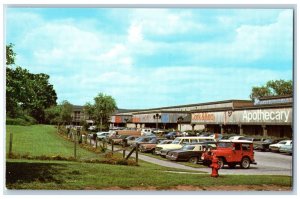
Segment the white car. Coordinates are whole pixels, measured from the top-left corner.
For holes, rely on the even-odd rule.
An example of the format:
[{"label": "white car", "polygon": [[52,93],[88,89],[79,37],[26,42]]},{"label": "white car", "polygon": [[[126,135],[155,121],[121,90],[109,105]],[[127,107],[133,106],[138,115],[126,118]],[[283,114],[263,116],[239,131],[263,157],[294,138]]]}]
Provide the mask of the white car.
[{"label": "white car", "polygon": [[233,136],[231,137],[230,137],[227,139],[233,141],[238,140],[246,140],[246,137],[244,136]]},{"label": "white car", "polygon": [[283,140],[275,144],[271,144],[269,147],[272,152],[279,152],[279,148],[282,146],[286,145],[290,145],[292,144],[292,140]]},{"label": "white car", "polygon": [[109,132],[97,132],[96,135],[97,133],[97,138],[100,140],[107,138],[107,137],[109,134]]},{"label": "white car", "polygon": [[92,130],[91,131],[96,129],[98,127],[96,126],[92,126],[88,127],[88,130]]}]

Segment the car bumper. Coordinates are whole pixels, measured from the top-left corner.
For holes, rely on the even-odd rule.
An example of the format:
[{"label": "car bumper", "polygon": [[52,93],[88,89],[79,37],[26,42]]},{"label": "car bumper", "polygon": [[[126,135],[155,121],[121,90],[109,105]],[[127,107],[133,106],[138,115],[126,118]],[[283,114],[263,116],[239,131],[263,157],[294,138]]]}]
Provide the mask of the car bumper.
[{"label": "car bumper", "polygon": [[287,149],[279,149],[279,152],[284,153],[292,153],[292,151]]},{"label": "car bumper", "polygon": [[166,155],[166,158],[170,160],[176,161],[178,158],[174,156],[170,155]]}]

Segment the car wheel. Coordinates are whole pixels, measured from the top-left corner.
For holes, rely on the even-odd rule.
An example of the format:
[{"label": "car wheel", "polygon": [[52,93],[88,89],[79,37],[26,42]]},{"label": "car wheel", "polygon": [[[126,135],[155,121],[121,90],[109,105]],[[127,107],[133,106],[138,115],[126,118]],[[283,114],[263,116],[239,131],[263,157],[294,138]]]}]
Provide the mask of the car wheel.
[{"label": "car wheel", "polygon": [[191,157],[189,160],[190,163],[197,164],[198,162],[198,158],[196,157]]},{"label": "car wheel", "polygon": [[152,149],[151,152],[154,156],[155,154],[155,149]]},{"label": "car wheel", "polygon": [[224,167],[224,159],[223,158],[219,158],[218,160],[218,164],[220,169]]},{"label": "car wheel", "polygon": [[236,163],[228,163],[229,168],[234,169],[236,165]]},{"label": "car wheel", "polygon": [[250,166],[250,162],[249,158],[245,157],[244,157],[241,162],[240,164],[241,168],[246,169],[248,169]]}]

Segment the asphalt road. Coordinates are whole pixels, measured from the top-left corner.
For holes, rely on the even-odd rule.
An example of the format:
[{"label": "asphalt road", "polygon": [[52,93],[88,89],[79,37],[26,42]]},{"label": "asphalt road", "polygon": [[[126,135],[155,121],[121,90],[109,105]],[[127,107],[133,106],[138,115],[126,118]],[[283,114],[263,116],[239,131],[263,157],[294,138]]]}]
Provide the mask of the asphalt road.
[{"label": "asphalt road", "polygon": [[[257,165],[251,164],[250,169],[242,169],[238,166],[234,169],[230,169],[226,166],[222,169],[218,170],[220,175],[224,174],[249,175],[283,175],[292,176],[292,156],[280,153],[267,152],[263,152],[255,151],[255,158]],[[202,171],[206,172],[211,173],[211,168],[194,168],[179,164],[173,161],[163,160],[158,159],[144,155],[143,153],[139,153],[139,159],[152,163],[159,165],[168,167],[173,168],[183,169],[195,171]],[[115,146],[115,150],[117,150],[118,146]]]},{"label": "asphalt road", "polygon": [[[219,170],[219,174],[233,174],[242,175],[240,174],[249,175],[285,175],[292,176],[292,156],[283,154],[279,154],[270,152],[255,152],[255,158],[258,165],[251,165],[249,169],[242,169],[238,166],[234,169],[230,169],[226,166],[222,169]],[[186,169],[196,171],[200,171],[211,172],[211,168],[193,168],[179,164],[175,162],[160,160],[140,154],[139,157],[142,160],[163,166],[175,168]]]}]

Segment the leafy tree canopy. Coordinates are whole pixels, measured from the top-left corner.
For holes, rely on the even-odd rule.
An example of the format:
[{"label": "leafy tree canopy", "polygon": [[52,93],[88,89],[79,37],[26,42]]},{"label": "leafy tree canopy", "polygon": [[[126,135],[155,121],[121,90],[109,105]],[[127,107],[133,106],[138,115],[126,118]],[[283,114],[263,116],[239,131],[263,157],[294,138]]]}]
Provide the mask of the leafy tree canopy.
[{"label": "leafy tree canopy", "polygon": [[269,96],[284,95],[292,95],[293,93],[293,84],[292,80],[284,81],[286,80],[270,80],[264,85],[260,87],[252,87],[252,93],[250,94],[250,98],[253,100],[257,99],[261,97]]},{"label": "leafy tree canopy", "polygon": [[6,65],[10,65],[15,64],[15,60],[16,54],[13,50],[13,46],[15,46],[11,43],[8,45],[6,45]]},{"label": "leafy tree canopy", "polygon": [[99,93],[94,99],[94,104],[88,103],[84,106],[84,110],[89,116],[91,118],[95,120],[96,124],[99,124],[100,128],[101,131],[102,129],[102,125],[106,126],[107,128],[110,116],[114,113],[117,108],[117,106],[115,100],[112,96],[106,95],[102,93]]},{"label": "leafy tree canopy", "polygon": [[[44,122],[45,116],[45,109],[50,107],[56,104],[57,96],[55,91],[53,87],[49,82],[49,75],[41,73],[39,74],[34,74],[30,73],[27,69],[24,69],[19,66],[14,68],[6,67],[6,110],[8,116],[14,118],[27,114],[33,117],[40,123]],[[7,57],[14,57],[8,54],[9,53],[15,55],[12,48],[13,46],[11,43],[7,48]],[[14,58],[9,58],[9,61],[7,58],[7,63],[14,64]]]}]

